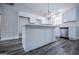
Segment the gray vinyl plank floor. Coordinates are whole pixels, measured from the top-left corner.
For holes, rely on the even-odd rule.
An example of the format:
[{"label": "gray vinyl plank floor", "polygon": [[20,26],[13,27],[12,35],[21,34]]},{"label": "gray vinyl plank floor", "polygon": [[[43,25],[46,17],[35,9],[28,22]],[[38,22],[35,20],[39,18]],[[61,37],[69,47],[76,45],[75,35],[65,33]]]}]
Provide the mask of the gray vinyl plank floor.
[{"label": "gray vinyl plank floor", "polygon": [[57,41],[51,44],[49,44],[45,46],[38,49],[32,50],[34,51],[26,52],[25,52],[22,46],[22,39],[18,39],[6,41],[0,41],[0,55],[79,55],[79,40],[72,41],[72,40],[65,39],[61,38],[57,38]]}]

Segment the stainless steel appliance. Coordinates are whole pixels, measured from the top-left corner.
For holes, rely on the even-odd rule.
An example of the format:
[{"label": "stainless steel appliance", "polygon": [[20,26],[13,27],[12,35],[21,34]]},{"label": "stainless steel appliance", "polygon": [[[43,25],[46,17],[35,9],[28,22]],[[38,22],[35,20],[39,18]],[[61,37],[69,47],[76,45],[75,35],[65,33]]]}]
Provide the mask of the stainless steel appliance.
[{"label": "stainless steel appliance", "polygon": [[60,27],[60,37],[67,38],[69,38],[68,29],[68,27]]}]

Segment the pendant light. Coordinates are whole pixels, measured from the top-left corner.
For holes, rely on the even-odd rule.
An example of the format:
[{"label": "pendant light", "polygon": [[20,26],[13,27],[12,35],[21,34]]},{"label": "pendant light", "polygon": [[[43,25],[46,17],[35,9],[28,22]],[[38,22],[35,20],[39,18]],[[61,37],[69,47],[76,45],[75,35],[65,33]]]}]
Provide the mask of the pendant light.
[{"label": "pendant light", "polygon": [[51,15],[50,8],[50,4],[48,2],[48,13],[47,17],[50,21]]}]

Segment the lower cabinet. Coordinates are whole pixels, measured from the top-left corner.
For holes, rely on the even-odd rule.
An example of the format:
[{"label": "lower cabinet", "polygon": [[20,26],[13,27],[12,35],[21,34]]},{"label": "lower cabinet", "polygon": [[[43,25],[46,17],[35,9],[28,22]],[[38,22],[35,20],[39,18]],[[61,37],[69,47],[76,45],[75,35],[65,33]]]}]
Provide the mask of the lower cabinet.
[{"label": "lower cabinet", "polygon": [[60,37],[60,28],[58,27],[56,27],[54,33],[55,31],[55,36],[58,37]]},{"label": "lower cabinet", "polygon": [[69,38],[73,38],[71,39],[74,40],[79,39],[79,27],[69,27]]},{"label": "lower cabinet", "polygon": [[69,36],[70,40],[76,40],[76,29],[78,28],[74,27],[69,27]]},{"label": "lower cabinet", "polygon": [[76,27],[76,39],[79,39],[79,27]]}]

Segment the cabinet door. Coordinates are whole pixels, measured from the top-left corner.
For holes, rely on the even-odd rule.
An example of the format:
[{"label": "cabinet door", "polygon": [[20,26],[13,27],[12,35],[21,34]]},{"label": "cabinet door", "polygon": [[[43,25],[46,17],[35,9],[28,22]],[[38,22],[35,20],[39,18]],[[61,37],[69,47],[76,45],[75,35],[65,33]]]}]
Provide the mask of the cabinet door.
[{"label": "cabinet door", "polygon": [[74,27],[70,27],[69,30],[69,38],[71,38],[71,40],[75,40],[76,38],[76,28]]},{"label": "cabinet door", "polygon": [[76,36],[78,40],[79,38],[79,27],[76,27]]},{"label": "cabinet door", "polygon": [[60,28],[58,27],[56,27],[54,33],[55,31],[55,36],[58,37],[60,37]]},{"label": "cabinet door", "polygon": [[72,8],[63,13],[63,22],[65,22],[76,21],[76,8]]}]

